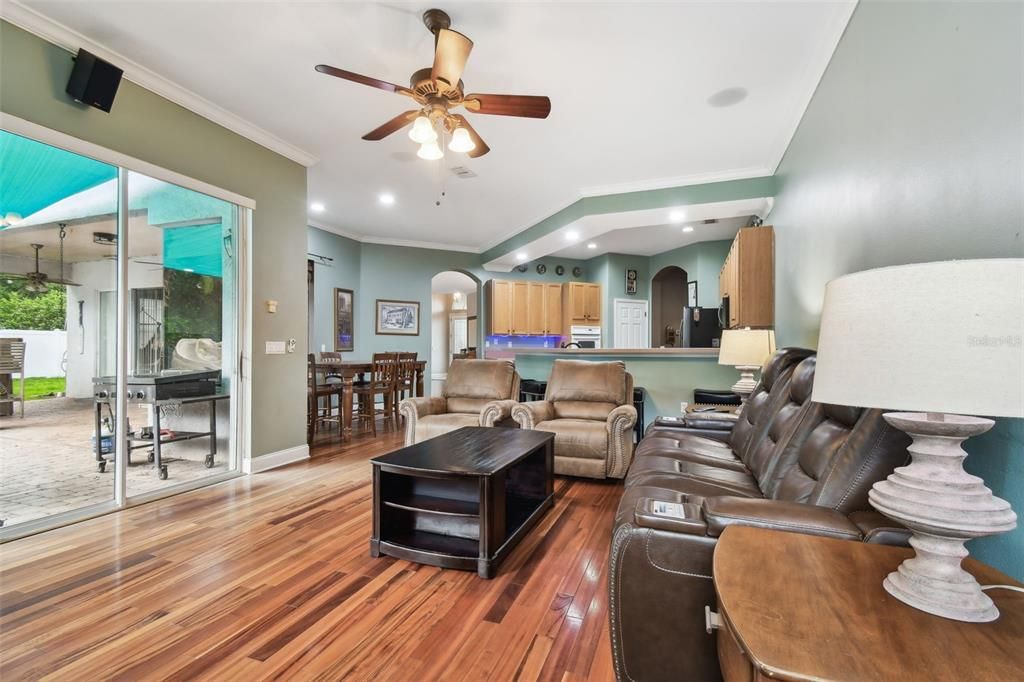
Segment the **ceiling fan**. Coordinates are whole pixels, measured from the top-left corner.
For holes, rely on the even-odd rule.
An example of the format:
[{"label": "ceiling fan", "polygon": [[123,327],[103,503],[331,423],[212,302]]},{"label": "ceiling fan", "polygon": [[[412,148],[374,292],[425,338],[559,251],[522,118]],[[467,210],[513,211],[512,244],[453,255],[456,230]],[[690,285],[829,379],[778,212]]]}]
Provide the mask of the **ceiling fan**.
[{"label": "ceiling fan", "polygon": [[[35,251],[35,267],[34,271],[24,274],[12,274],[4,273],[0,274],[0,279],[15,280],[27,280],[23,288],[27,291],[35,293],[44,293],[49,289],[49,285],[54,284],[68,286],[81,286],[77,283],[72,281],[66,280],[62,276],[58,278],[51,278],[45,273],[40,271],[39,262],[40,252],[44,245],[34,243],[30,245]],[[61,273],[63,273],[63,256],[61,259]]]},{"label": "ceiling fan", "polygon": [[475,158],[487,153],[490,149],[462,113],[449,113],[452,108],[460,106],[473,113],[544,119],[549,115],[551,106],[549,97],[499,94],[466,94],[461,76],[473,45],[468,37],[449,28],[452,20],[440,9],[430,9],[423,14],[423,22],[435,37],[434,65],[413,72],[409,88],[322,64],[315,67],[318,72],[412,98],[420,107],[402,113],[363,136],[363,140],[378,141],[411,124],[410,138],[421,145],[417,154],[420,158],[435,160],[444,157],[438,142],[438,128],[452,136],[448,148]]}]

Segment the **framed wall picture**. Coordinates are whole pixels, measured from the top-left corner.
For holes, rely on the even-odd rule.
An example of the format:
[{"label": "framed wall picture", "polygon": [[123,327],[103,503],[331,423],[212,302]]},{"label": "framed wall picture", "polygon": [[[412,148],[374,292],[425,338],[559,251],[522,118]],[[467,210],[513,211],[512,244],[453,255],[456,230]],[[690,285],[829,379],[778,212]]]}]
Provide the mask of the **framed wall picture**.
[{"label": "framed wall picture", "polygon": [[637,294],[637,285],[638,273],[636,269],[627,269],[626,271],[625,290],[626,294],[633,295]]},{"label": "framed wall picture", "polygon": [[346,289],[334,288],[334,347],[336,351],[354,351],[354,291]]},{"label": "framed wall picture", "polygon": [[690,307],[697,307],[698,303],[698,282],[696,280],[687,282],[687,305]]},{"label": "framed wall picture", "polygon": [[419,302],[376,299],[376,335],[405,335],[414,336],[419,335],[419,320],[420,306]]}]

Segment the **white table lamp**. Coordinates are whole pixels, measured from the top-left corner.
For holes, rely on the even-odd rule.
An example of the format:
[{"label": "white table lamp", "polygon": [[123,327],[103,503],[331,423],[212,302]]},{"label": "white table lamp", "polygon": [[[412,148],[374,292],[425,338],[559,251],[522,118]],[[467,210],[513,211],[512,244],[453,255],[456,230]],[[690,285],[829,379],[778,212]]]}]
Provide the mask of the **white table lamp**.
[{"label": "white table lamp", "polygon": [[873,408],[912,410],[885,414],[887,422],[912,436],[911,462],[872,487],[868,499],[877,510],[910,528],[915,554],[884,580],[884,588],[894,597],[920,610],[961,621],[982,622],[998,619],[998,609],[962,565],[968,539],[1006,532],[1016,527],[1016,516],[1007,502],[994,496],[980,478],[964,472],[962,441],[991,429],[994,421],[970,415],[1024,418],[1024,259],[1003,259],[948,261],[882,268],[848,275],[829,282],[825,292],[813,396],[817,402]]},{"label": "white table lamp", "polygon": [[721,340],[718,364],[735,366],[740,373],[740,379],[732,387],[733,392],[737,393],[744,403],[756,386],[755,373],[776,350],[774,331],[763,329],[731,329],[723,330]]}]

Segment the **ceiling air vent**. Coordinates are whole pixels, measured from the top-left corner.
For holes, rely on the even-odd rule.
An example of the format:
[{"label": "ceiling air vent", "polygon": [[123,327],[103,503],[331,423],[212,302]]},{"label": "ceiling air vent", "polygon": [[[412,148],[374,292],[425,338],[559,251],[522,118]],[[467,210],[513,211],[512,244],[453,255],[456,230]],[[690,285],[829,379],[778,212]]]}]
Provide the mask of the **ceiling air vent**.
[{"label": "ceiling air vent", "polygon": [[455,166],[450,169],[452,173],[460,178],[465,179],[476,177],[478,175],[467,167],[463,166]]}]

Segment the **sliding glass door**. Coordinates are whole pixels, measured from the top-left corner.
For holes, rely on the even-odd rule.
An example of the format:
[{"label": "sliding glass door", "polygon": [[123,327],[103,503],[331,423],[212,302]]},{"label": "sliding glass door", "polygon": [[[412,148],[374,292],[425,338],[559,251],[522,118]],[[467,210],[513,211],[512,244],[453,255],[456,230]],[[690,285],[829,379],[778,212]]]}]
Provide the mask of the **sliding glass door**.
[{"label": "sliding glass door", "polygon": [[220,480],[239,472],[240,340],[239,291],[243,292],[239,253],[248,225],[249,210],[218,197],[0,130],[0,382],[0,541]]}]

